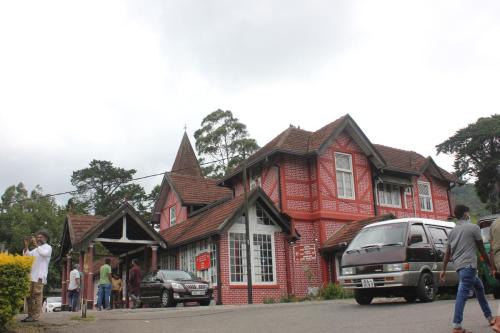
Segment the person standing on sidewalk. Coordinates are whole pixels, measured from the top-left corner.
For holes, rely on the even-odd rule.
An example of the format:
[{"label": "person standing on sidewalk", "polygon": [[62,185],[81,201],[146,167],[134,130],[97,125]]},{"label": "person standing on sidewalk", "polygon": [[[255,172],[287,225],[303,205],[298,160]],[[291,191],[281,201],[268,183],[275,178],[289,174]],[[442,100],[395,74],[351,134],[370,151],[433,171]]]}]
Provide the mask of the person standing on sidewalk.
[{"label": "person standing on sidewalk", "polygon": [[[498,271],[500,273],[500,216],[491,224],[490,229],[490,242],[491,246],[490,255],[490,260],[494,266],[492,270],[492,274],[496,279]],[[500,333],[500,303],[499,303],[495,319],[495,323],[492,328],[495,332]]]},{"label": "person standing on sidewalk", "polygon": [[27,299],[28,307],[28,316],[20,321],[25,322],[34,322],[38,320],[41,314],[43,299],[43,286],[47,283],[47,279],[49,264],[52,252],[52,247],[48,244],[49,236],[47,232],[43,231],[39,231],[36,236],[36,240],[31,244],[34,246],[34,250],[29,250],[29,240],[25,240],[23,254],[26,256],[34,256],[34,261],[31,270],[30,278],[31,282],[29,291],[29,295]]},{"label": "person standing on sidewalk", "polygon": [[70,302],[71,311],[76,312],[78,309],[78,305],[80,290],[80,279],[79,264],[74,264],[73,269],[70,273],[68,289],[68,291]]},{"label": "person standing on sidewalk", "polygon": [[101,311],[103,307],[108,310],[110,309],[110,304],[111,282],[111,272],[112,272],[110,264],[111,264],[111,259],[106,257],[105,262],[100,268],[100,278],[98,286],[99,293],[98,291],[97,311]]},{"label": "person standing on sidewalk", "polygon": [[114,309],[121,307],[122,299],[122,291],[123,287],[122,284],[122,280],[117,273],[113,273],[112,276],[112,292],[111,296],[112,299],[111,304]]},{"label": "person standing on sidewalk", "polygon": [[458,220],[455,227],[449,234],[447,248],[443,262],[443,269],[440,275],[441,281],[445,281],[447,266],[450,259],[452,259],[459,277],[459,284],[456,298],[453,322],[453,333],[464,333],[468,332],[462,326],[464,307],[469,295],[469,291],[473,288],[484,315],[491,326],[495,321],[492,316],[491,310],[485,295],[484,287],[477,275],[477,250],[482,255],[490,266],[491,264],[484,247],[479,226],[470,223],[469,208],[464,205],[456,205],[454,211],[454,215]]},{"label": "person standing on sidewalk", "polygon": [[132,267],[129,272],[129,276],[128,287],[131,299],[132,299],[133,303],[133,308],[137,308],[139,304],[140,290],[140,285],[142,278],[142,274],[137,259],[133,259],[132,262]]}]

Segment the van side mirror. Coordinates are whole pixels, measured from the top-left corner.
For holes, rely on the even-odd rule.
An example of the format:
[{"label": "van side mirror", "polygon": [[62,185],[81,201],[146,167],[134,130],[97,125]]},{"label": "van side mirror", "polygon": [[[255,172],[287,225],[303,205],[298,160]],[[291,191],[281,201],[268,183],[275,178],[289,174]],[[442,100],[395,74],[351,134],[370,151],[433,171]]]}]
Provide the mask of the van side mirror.
[{"label": "van side mirror", "polygon": [[410,245],[413,244],[423,242],[423,238],[421,234],[413,234],[415,235],[411,235],[410,241]]}]

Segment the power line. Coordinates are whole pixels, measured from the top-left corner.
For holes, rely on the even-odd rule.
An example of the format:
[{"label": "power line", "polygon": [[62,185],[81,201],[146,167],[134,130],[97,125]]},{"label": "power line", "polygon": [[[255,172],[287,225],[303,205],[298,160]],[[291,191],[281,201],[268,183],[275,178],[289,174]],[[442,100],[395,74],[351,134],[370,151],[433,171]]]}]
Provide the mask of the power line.
[{"label": "power line", "polygon": [[[43,195],[36,198],[29,198],[17,200],[14,200],[8,203],[8,205],[29,201],[33,201],[42,199],[47,198],[70,194],[78,194],[78,190],[69,191]],[[113,192],[119,187],[123,185],[134,181],[141,180],[167,174],[171,171],[166,171],[164,172],[158,173],[144,176],[131,179],[125,182],[115,182],[107,183],[108,186],[116,185],[112,192]],[[199,166],[203,166],[227,160],[225,159],[219,159],[207,162],[199,163]],[[196,167],[188,167],[184,168],[176,169],[175,172],[186,170],[197,169]]]}]

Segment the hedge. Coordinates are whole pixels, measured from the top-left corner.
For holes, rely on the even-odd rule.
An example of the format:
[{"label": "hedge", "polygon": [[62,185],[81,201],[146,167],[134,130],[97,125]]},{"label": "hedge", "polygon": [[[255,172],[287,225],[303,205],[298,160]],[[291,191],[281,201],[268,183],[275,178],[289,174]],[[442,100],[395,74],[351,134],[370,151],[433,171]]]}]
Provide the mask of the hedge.
[{"label": "hedge", "polygon": [[10,255],[6,253],[0,253],[0,331],[4,330],[7,323],[13,319],[23,305],[24,297],[29,293],[30,278],[29,276],[33,259],[33,257],[14,255]]}]

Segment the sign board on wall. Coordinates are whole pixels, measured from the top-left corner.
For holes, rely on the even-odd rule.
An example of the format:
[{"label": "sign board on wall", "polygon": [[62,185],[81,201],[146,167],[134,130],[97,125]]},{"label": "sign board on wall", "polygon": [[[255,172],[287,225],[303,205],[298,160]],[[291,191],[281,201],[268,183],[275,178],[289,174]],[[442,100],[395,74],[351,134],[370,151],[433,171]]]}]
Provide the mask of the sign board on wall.
[{"label": "sign board on wall", "polygon": [[304,261],[315,261],[316,259],[316,244],[305,244],[301,245],[296,245],[294,248],[294,260],[297,261],[303,262]]},{"label": "sign board on wall", "polygon": [[209,269],[211,264],[210,255],[210,253],[209,252],[205,252],[196,256],[196,269],[197,271],[201,271]]}]

